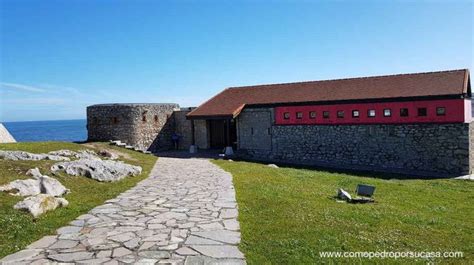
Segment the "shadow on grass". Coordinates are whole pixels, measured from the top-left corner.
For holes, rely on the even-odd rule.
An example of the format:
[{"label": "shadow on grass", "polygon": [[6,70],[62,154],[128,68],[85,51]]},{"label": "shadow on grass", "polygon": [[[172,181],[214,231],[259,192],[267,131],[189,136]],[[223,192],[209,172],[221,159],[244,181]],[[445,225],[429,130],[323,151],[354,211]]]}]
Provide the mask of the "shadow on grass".
[{"label": "shadow on grass", "polygon": [[[270,163],[277,164],[281,168],[301,169],[323,171],[329,173],[346,174],[359,177],[365,177],[381,179],[390,180],[390,179],[407,180],[413,180],[418,179],[422,180],[437,179],[446,179],[451,178],[448,176],[434,176],[420,175],[404,173],[386,172],[374,170],[362,169],[358,169],[336,168],[331,166],[315,165],[308,165],[285,162],[279,162],[263,160],[253,159],[247,159],[236,157],[230,157],[233,161],[250,162],[264,165],[268,165]],[[456,177],[458,176],[451,176]]]}]

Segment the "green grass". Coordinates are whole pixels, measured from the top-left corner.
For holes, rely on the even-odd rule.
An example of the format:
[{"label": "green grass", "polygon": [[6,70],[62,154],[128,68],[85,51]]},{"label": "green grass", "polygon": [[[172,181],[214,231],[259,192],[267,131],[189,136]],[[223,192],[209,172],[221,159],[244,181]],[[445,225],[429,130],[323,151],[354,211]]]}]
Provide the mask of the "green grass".
[{"label": "green grass", "polygon": [[[10,161],[0,160],[0,186],[13,180],[29,178],[25,174],[27,170],[36,167],[40,168],[41,173],[55,178],[72,191],[64,197],[69,201],[69,206],[65,208],[60,208],[41,216],[35,220],[27,213],[12,209],[13,205],[24,198],[0,192],[0,258],[22,249],[31,243],[46,235],[54,234],[56,229],[67,224],[78,216],[87,212],[94,207],[101,204],[106,200],[113,198],[132,187],[141,180],[147,177],[156,160],[156,157],[107,145],[103,143],[97,143],[97,147],[115,149],[130,156],[129,159],[119,159],[127,163],[141,166],[143,170],[142,175],[135,177],[128,177],[120,181],[112,183],[103,183],[84,177],[76,177],[63,174],[59,176],[53,176],[50,171],[50,167],[55,161]],[[62,149],[77,150],[93,148],[72,143],[56,142],[41,142],[37,143],[26,143],[0,144],[0,150],[19,150],[37,153],[42,153]]]},{"label": "green grass", "polygon": [[[241,248],[250,264],[364,263],[390,263],[397,264],[411,262],[425,264],[430,260],[416,259],[341,259],[320,258],[319,251],[464,251],[464,259],[435,259],[434,262],[453,263],[474,263],[474,182],[451,180],[405,180],[372,178],[304,169],[282,168],[276,169],[255,163],[216,160],[215,163],[232,174],[237,196],[242,237]],[[375,204],[352,204],[335,202],[334,197],[338,188],[343,188],[353,193],[358,183],[376,185]]]}]

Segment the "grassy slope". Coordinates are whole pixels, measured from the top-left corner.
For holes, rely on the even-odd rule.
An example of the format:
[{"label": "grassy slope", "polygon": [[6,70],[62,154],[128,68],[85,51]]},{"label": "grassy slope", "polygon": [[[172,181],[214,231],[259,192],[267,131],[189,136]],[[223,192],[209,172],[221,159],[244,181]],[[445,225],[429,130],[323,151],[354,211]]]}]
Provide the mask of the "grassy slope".
[{"label": "grassy slope", "polygon": [[[23,198],[9,195],[5,193],[0,193],[0,257],[22,249],[30,243],[46,235],[54,233],[56,229],[67,224],[78,216],[101,204],[106,200],[113,198],[122,192],[132,187],[139,181],[143,179],[148,175],[156,160],[156,157],[122,149],[117,149],[122,152],[130,154],[135,161],[120,159],[128,163],[142,166],[143,172],[139,177],[130,177],[116,183],[103,183],[84,177],[77,177],[65,175],[57,176],[50,174],[50,167],[55,161],[8,161],[0,160],[0,186],[13,180],[28,178],[25,174],[28,169],[39,166],[41,173],[55,178],[72,191],[64,197],[69,201],[69,206],[48,213],[35,220],[28,214],[13,209],[13,205]],[[30,143],[0,144],[0,150],[21,150],[36,153],[42,153],[61,149],[78,150],[87,149],[79,144],[58,142],[44,142],[40,143]],[[108,149],[113,147],[104,144]]]},{"label": "grassy slope", "polygon": [[[474,217],[474,182],[451,180],[387,180],[310,170],[285,168],[275,169],[259,164],[243,162],[230,162],[219,160],[214,162],[233,174],[239,208],[239,217],[242,234],[241,248],[244,252],[250,264],[288,264],[348,262],[349,260],[320,258],[318,251],[463,251],[466,258],[447,261],[467,263],[474,261],[474,235],[473,231]],[[332,198],[338,188],[343,188],[353,193],[358,182],[376,185],[375,197],[378,203],[373,204],[357,205],[337,202]],[[402,260],[382,260],[378,259],[371,262],[402,263]],[[367,262],[368,260],[351,259],[351,262]],[[422,264],[426,261],[417,260]]]}]

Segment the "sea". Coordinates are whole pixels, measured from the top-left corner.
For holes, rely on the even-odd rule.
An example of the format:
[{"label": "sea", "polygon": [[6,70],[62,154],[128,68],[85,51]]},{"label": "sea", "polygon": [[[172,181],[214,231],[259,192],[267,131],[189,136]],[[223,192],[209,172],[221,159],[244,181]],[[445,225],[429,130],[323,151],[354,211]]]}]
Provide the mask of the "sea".
[{"label": "sea", "polygon": [[81,119],[79,120],[64,120],[42,121],[9,122],[2,122],[7,129],[17,142],[27,142],[50,141],[57,141],[76,142],[85,141],[87,138],[86,119]]}]

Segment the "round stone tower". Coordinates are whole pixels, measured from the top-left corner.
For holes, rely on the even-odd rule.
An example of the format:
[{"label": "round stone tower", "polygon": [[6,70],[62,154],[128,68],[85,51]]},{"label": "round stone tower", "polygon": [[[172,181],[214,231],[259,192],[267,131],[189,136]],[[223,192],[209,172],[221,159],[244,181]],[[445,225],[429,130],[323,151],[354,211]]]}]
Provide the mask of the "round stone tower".
[{"label": "round stone tower", "polygon": [[174,128],[174,122],[172,116],[174,111],[179,109],[179,105],[172,103],[162,103],[158,104],[152,103],[132,103],[130,104],[100,104],[87,107],[87,119],[88,141],[100,141],[119,140],[127,144],[140,149],[154,151],[162,149],[168,149],[172,147],[172,142],[171,138]]}]

